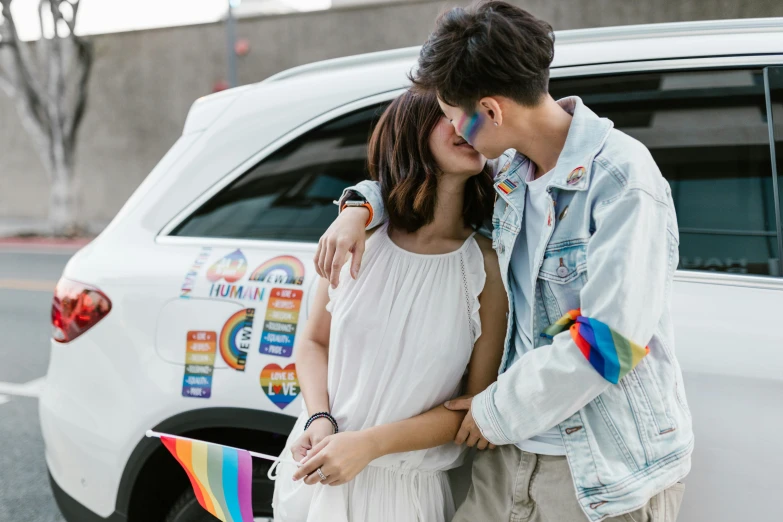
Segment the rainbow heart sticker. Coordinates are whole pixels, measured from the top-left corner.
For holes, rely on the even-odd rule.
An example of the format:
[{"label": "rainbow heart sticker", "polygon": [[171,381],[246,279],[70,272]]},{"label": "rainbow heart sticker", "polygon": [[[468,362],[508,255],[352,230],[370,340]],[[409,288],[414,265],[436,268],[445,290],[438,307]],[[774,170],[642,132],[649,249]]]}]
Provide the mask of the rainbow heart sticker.
[{"label": "rainbow heart sticker", "polygon": [[296,372],[295,364],[291,364],[283,368],[276,364],[268,364],[262,371],[260,375],[260,383],[264,392],[271,401],[282,410],[286,408],[299,395],[300,390]]},{"label": "rainbow heart sticker", "polygon": [[219,260],[212,265],[207,272],[206,276],[209,281],[214,283],[222,279],[229,283],[234,283],[243,277],[247,269],[247,261],[242,251],[238,249]]}]

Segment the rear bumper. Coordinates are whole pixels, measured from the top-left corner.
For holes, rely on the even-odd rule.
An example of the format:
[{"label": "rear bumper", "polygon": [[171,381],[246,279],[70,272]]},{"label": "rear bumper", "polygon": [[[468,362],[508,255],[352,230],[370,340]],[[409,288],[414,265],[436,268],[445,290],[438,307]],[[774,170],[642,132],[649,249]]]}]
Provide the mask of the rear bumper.
[{"label": "rear bumper", "polygon": [[52,492],[59,509],[67,522],[127,522],[127,517],[123,514],[116,512],[112,513],[108,518],[104,518],[95,513],[84,506],[70,496],[60,487],[49,472],[49,481]]},{"label": "rear bumper", "polygon": [[109,517],[116,509],[122,474],[131,453],[144,437],[144,432],[183,408],[177,403],[181,394],[182,368],[167,364],[152,356],[140,358],[134,347],[122,334],[113,334],[114,343],[106,339],[106,326],[112,326],[106,317],[107,324],[98,324],[87,334],[66,345],[53,344],[46,384],[39,400],[39,416],[45,447],[45,458],[49,472],[58,485],[68,496],[100,517]]}]

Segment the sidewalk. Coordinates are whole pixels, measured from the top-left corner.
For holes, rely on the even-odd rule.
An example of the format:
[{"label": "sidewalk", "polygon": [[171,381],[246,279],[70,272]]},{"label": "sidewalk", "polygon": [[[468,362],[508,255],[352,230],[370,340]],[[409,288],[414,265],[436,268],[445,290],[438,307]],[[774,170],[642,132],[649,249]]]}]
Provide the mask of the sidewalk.
[{"label": "sidewalk", "polygon": [[9,250],[40,251],[42,252],[49,251],[73,252],[81,248],[90,242],[93,238],[80,238],[70,239],[64,238],[32,237],[28,238],[22,237],[0,237],[0,251]]}]

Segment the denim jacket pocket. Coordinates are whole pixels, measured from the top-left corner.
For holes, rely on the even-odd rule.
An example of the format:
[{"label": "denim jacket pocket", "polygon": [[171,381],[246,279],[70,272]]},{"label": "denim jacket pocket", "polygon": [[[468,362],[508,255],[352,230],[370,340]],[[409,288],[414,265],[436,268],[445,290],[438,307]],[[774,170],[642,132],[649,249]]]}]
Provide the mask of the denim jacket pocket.
[{"label": "denim jacket pocket", "polygon": [[547,315],[552,323],[570,310],[579,308],[579,302],[580,292],[587,279],[586,241],[574,240],[551,246],[546,252],[538,275],[543,301]]},{"label": "denim jacket pocket", "polygon": [[557,284],[567,284],[579,277],[580,274],[586,271],[587,267],[586,241],[577,240],[573,240],[554,245],[550,245],[545,253],[539,274],[539,278],[547,280]]}]

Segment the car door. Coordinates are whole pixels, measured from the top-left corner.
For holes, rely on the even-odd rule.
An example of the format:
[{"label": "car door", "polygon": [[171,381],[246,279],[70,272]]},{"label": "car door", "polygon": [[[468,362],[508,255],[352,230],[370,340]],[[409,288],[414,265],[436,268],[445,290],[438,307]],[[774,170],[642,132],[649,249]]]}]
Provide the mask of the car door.
[{"label": "car door", "polygon": [[643,64],[645,72],[609,74],[552,79],[553,96],[579,95],[596,114],[610,118],[618,129],[642,141],[648,147],[672,188],[680,229],[680,266],[675,278],[672,308],[675,326],[676,354],[683,370],[688,403],[692,412],[696,440],[691,473],[685,480],[687,489],[679,520],[686,522],[711,521],[762,520],[778,510],[779,470],[783,465],[778,436],[783,428],[783,331],[775,325],[775,313],[783,308],[780,214],[777,182],[772,170],[764,67],[734,67],[699,69],[696,61],[689,67],[680,62],[673,71],[662,64]]},{"label": "car door", "polygon": [[349,112],[340,111],[329,121],[297,137],[208,195],[200,206],[167,228],[157,243],[175,252],[181,264],[182,282],[178,295],[172,297],[159,313],[155,344],[158,355],[169,363],[183,366],[181,400],[184,408],[220,406],[259,409],[295,416],[301,412],[295,362],[295,343],[307,320],[309,303],[317,278],[312,261],[318,239],[337,214],[336,201],[344,188],[366,178],[366,144],[376,120],[385,104],[377,101]]}]

